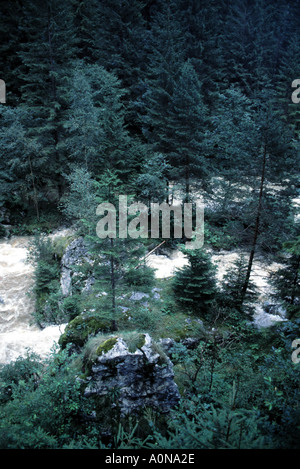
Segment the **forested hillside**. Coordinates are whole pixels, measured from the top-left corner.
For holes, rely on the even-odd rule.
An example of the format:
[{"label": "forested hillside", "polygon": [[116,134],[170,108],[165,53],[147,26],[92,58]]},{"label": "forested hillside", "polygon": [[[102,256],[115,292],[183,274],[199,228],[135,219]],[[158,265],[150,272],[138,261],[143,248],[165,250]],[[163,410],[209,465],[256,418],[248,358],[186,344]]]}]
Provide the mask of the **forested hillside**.
[{"label": "forested hillside", "polygon": [[[34,322],[42,328],[52,324],[66,326],[57,347],[46,361],[32,352],[0,367],[0,448],[136,449],[297,449],[300,439],[299,383],[300,305],[300,256],[299,199],[300,104],[294,80],[300,79],[300,1],[258,0],[5,0],[0,3],[0,77],[6,84],[5,102],[0,103],[0,237],[4,240],[19,236],[31,236],[29,263],[34,263]],[[118,383],[100,395],[92,387],[100,372],[97,367],[122,339],[128,346],[127,353],[144,357],[144,371],[136,371],[137,381],[172,368],[179,399],[162,407],[149,402],[127,413],[121,409],[123,387]],[[192,204],[193,234],[184,227],[185,220],[170,216],[170,233],[164,233],[161,219],[156,231],[152,227],[154,204]],[[176,253],[184,256],[185,266],[163,279],[145,260],[154,253],[171,257]],[[200,199],[204,210],[204,244],[195,249],[187,248],[197,230],[197,203]],[[268,273],[267,303],[254,280],[254,271],[259,262]],[[262,328],[255,321],[258,308],[281,319]],[[236,255],[220,278],[213,256]],[[145,350],[148,333],[152,340],[153,364]],[[70,234],[53,239],[48,235],[64,227]],[[121,210],[126,201],[126,222],[131,236],[120,236],[127,229]],[[107,215],[112,206],[117,209],[115,220]],[[106,220],[106,236],[100,236]]]}]

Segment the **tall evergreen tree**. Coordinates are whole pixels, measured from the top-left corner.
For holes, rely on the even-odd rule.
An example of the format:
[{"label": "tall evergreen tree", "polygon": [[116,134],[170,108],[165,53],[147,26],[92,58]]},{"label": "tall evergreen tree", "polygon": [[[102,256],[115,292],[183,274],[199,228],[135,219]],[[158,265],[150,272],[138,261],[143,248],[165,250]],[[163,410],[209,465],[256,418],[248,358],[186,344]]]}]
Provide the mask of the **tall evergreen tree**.
[{"label": "tall evergreen tree", "polygon": [[222,48],[224,56],[224,61],[227,71],[227,82],[238,86],[250,97],[255,96],[255,93],[259,93],[274,80],[278,71],[279,61],[286,34],[285,29],[287,21],[285,6],[280,2],[273,2],[258,0],[249,2],[248,0],[239,0],[229,4],[228,5],[227,17],[222,36],[223,43]]},{"label": "tall evergreen tree", "polygon": [[173,130],[172,147],[172,152],[169,159],[171,165],[173,169],[172,174],[173,180],[177,181],[181,179],[184,186],[185,201],[190,201],[191,186],[191,182],[196,180],[207,178],[208,174],[207,163],[205,159],[205,143],[206,139],[205,135],[208,130],[208,126],[207,109],[203,102],[201,85],[196,72],[190,61],[187,61],[182,67],[180,75],[174,86],[174,90],[171,102],[171,125]]},{"label": "tall evergreen tree", "polygon": [[20,107],[14,108],[7,106],[0,109],[1,120],[2,124],[0,132],[0,139],[1,143],[0,154],[0,166],[1,202],[13,210],[29,210],[33,207],[38,220],[40,215],[39,206],[40,202],[44,199],[44,186],[45,182],[42,176],[45,163],[42,153],[41,145],[36,141],[29,137],[27,129],[27,125],[33,124],[32,118],[26,110]]},{"label": "tall evergreen tree", "polygon": [[144,136],[152,149],[153,153],[160,153],[166,158],[166,162],[169,163],[169,158],[173,148],[172,144],[173,130],[171,120],[171,109],[175,83],[179,75],[179,71],[185,57],[184,42],[177,11],[176,4],[173,0],[168,0],[168,2],[159,2],[153,7],[151,25],[149,50],[147,59],[147,74],[144,85],[145,89],[140,105],[140,113],[143,124],[143,130]]},{"label": "tall evergreen tree", "polygon": [[126,127],[125,118],[126,111],[122,101],[127,92],[121,85],[120,81],[115,75],[97,64],[86,64],[81,61],[74,70],[72,87],[69,93],[70,105],[63,125],[66,130],[65,139],[62,144],[70,157],[70,161],[76,165],[82,164],[96,176],[100,176],[104,169],[115,170],[119,176],[124,182],[133,177],[140,160],[143,156],[143,150],[138,138],[130,135]]},{"label": "tall evergreen tree", "polygon": [[227,7],[226,2],[220,2],[217,0],[203,0],[200,2],[197,0],[191,0],[187,2],[183,0],[177,2],[181,15],[179,19],[185,40],[186,59],[190,59],[201,81],[203,89],[205,92],[204,101],[209,107],[211,111],[214,106],[213,100],[209,94],[222,90],[228,86],[226,80],[228,71],[225,68],[224,56],[222,47],[223,43],[224,31],[227,15]]},{"label": "tall evergreen tree", "polygon": [[0,28],[0,62],[1,78],[6,82],[7,88],[6,92],[7,96],[7,103],[10,105],[15,105],[19,102],[20,96],[21,78],[19,73],[20,69],[20,60],[17,54],[18,49],[23,36],[20,26],[19,26],[22,15],[22,4],[18,1],[12,1],[6,0],[1,3]]},{"label": "tall evergreen tree", "polygon": [[122,87],[128,91],[123,97],[123,101],[126,105],[126,121],[133,133],[140,133],[139,124],[136,118],[137,106],[137,101],[141,93],[141,81],[144,73],[145,63],[145,50],[147,33],[146,24],[142,14],[146,2],[134,0],[109,0],[86,2],[75,0],[75,18],[80,49],[80,56],[87,62],[96,63],[102,66],[108,71],[114,73],[121,82]]},{"label": "tall evergreen tree", "polygon": [[22,63],[20,69],[22,101],[21,105],[26,108],[34,118],[28,130],[30,138],[36,140],[42,147],[42,154],[47,164],[44,168],[43,176],[48,178],[48,186],[56,186],[58,197],[61,197],[64,190],[65,183],[63,175],[63,168],[66,164],[67,155],[62,155],[58,148],[61,137],[63,114],[66,103],[66,93],[70,84],[69,68],[77,49],[72,10],[70,2],[63,3],[56,0],[30,0],[23,5],[20,25],[23,35],[18,54]]},{"label": "tall evergreen tree", "polygon": [[[254,257],[259,243],[266,198],[272,189],[272,184],[282,185],[281,191],[287,191],[282,182],[287,178],[292,182],[293,168],[299,166],[296,143],[292,130],[285,126],[274,104],[269,102],[267,91],[262,93],[259,99],[249,100],[238,90],[232,88],[222,95],[222,99],[219,103],[219,116],[217,112],[212,120],[213,126],[211,141],[212,152],[215,153],[216,173],[221,179],[221,183],[225,188],[222,209],[226,207],[225,203],[234,206],[240,205],[239,216],[242,220],[247,210],[251,216],[245,217],[247,232],[252,235],[248,240],[251,245],[248,267],[242,291],[242,298],[246,293],[250,279]],[[277,201],[280,202],[281,192],[277,190]],[[289,213],[285,213],[285,226],[288,218]],[[231,208],[231,216],[236,216]],[[292,197],[291,191],[287,197]],[[239,181],[243,181],[242,188]],[[286,197],[284,197],[284,204],[286,204]],[[280,222],[283,227],[282,218]],[[289,226],[283,228],[288,230]]]},{"label": "tall evergreen tree", "polygon": [[[273,108],[268,106],[258,114],[258,121],[260,124],[257,140],[261,145],[258,172],[260,180],[258,193],[252,244],[245,281],[242,290],[242,298],[244,298],[248,288],[255,253],[261,228],[261,220],[264,207],[264,198],[268,190],[267,183],[278,182],[282,182],[291,171],[294,166],[299,167],[298,155],[295,147],[293,134],[290,129],[285,127]],[[280,220],[281,225],[284,220]]]},{"label": "tall evergreen tree", "polygon": [[287,264],[274,273],[271,278],[273,286],[275,287],[274,298],[279,297],[287,308],[289,318],[295,317],[299,317],[300,313],[300,237],[298,236],[295,240],[286,242],[283,245],[283,249],[287,257],[285,263]]},{"label": "tall evergreen tree", "polygon": [[[64,198],[63,209],[68,216],[75,224],[78,234],[84,235],[90,254],[94,260],[93,275],[95,279],[95,287],[98,292],[105,292],[104,296],[100,294],[90,300],[94,308],[105,311],[107,316],[112,322],[112,330],[118,330],[118,320],[123,316],[121,307],[124,303],[123,295],[135,287],[144,276],[148,282],[151,277],[151,269],[144,265],[142,260],[145,255],[145,249],[143,237],[134,238],[128,235],[126,225],[126,236],[121,236],[119,229],[121,224],[120,215],[117,210],[119,205],[119,195],[123,193],[124,186],[114,170],[105,170],[97,180],[83,168],[77,168],[70,174],[70,189]],[[102,208],[101,203],[110,204],[106,209]],[[130,284],[129,278],[134,279],[134,283]],[[140,283],[145,287],[142,279]],[[128,215],[128,220],[133,217]]]}]

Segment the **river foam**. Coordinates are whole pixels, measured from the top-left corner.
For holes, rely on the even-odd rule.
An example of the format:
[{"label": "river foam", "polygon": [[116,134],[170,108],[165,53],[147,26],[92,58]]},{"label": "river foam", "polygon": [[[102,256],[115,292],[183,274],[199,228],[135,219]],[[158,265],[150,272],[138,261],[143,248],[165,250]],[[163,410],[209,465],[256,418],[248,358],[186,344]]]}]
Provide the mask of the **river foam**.
[{"label": "river foam", "polygon": [[57,342],[65,326],[49,326],[42,330],[33,322],[34,304],[34,300],[30,292],[34,284],[34,266],[26,262],[28,253],[28,249],[31,237],[14,237],[0,241],[0,363],[8,363],[16,359],[20,356],[24,357],[29,349],[44,358],[50,353],[52,348]]}]

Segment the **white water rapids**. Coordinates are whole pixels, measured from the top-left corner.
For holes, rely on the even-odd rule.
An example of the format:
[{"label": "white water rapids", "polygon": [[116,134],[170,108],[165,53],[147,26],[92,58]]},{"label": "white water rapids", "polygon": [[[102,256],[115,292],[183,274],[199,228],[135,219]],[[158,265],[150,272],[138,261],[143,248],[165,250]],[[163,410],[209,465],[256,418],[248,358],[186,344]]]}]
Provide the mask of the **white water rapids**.
[{"label": "white water rapids", "polygon": [[[257,287],[259,294],[257,304],[255,304],[255,312],[253,318],[254,323],[259,327],[267,327],[277,322],[285,321],[284,311],[279,315],[267,313],[262,306],[262,304],[270,299],[268,294],[270,287],[268,280],[270,273],[278,270],[281,266],[275,262],[268,265],[261,260],[255,260],[251,275],[251,280]],[[187,258],[179,251],[173,251],[169,256],[152,254],[148,259],[148,265],[156,269],[156,276],[159,278],[167,278],[173,275],[177,267],[180,268],[187,264]],[[217,265],[217,278],[219,283],[228,269],[232,267],[237,259],[239,254],[236,252],[221,251],[217,254],[212,254],[212,262]]]},{"label": "white water rapids", "polygon": [[52,347],[63,331],[61,327],[53,325],[41,330],[38,326],[33,324],[34,300],[28,295],[33,285],[34,280],[33,275],[34,269],[32,265],[26,262],[30,237],[14,237],[8,240],[0,240],[0,363],[8,363],[14,360],[19,356],[25,356],[28,348],[43,357],[50,353]]},{"label": "white water rapids", "polygon": [[[57,342],[65,326],[49,326],[42,330],[33,323],[34,301],[28,294],[33,286],[34,278],[34,267],[26,262],[28,247],[31,237],[14,237],[10,239],[4,239],[0,241],[0,363],[8,363],[21,356],[25,356],[28,348],[42,357],[46,357]],[[172,276],[176,268],[184,266],[187,261],[183,254],[178,251],[174,251],[171,256],[152,254],[148,257],[148,264],[156,269],[156,278],[164,278]],[[213,260],[218,263],[218,275],[220,280],[238,254],[225,252],[219,254],[213,256]],[[267,279],[268,273],[264,265],[256,262],[253,275],[261,289],[262,299],[266,294],[268,287]],[[265,313],[258,304],[255,321],[258,325],[266,326],[275,321],[283,320],[282,316],[276,316]],[[58,232],[55,236],[65,235],[65,232]],[[275,265],[268,268],[270,270],[277,267]]]}]

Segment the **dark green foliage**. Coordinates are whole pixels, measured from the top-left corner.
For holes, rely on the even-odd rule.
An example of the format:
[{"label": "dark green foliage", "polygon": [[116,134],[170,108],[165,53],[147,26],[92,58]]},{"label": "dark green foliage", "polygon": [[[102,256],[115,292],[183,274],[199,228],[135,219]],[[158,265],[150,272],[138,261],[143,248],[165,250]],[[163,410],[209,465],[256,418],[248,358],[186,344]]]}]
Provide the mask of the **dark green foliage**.
[{"label": "dark green foliage", "polygon": [[[244,255],[240,255],[236,261],[235,260],[234,266],[227,271],[222,281],[222,293],[220,296],[220,302],[232,308],[240,308],[242,305],[242,288],[244,284],[247,268],[247,262]],[[257,288],[253,282],[249,282],[247,291],[246,302],[253,302],[257,296]]]},{"label": "dark green foliage", "polygon": [[283,247],[284,251],[287,256],[284,263],[285,265],[277,270],[272,276],[272,282],[276,290],[275,289],[274,298],[279,297],[287,309],[289,317],[299,317],[300,313],[300,241],[299,236],[297,239],[284,243]]},{"label": "dark green foliage", "polygon": [[1,378],[1,390],[0,399],[1,405],[12,399],[14,390],[19,384],[21,382],[27,383],[28,387],[31,389],[35,389],[41,373],[43,369],[43,365],[39,357],[32,353],[28,353],[26,358],[20,357],[15,361],[2,367],[0,372]]},{"label": "dark green foliage", "polygon": [[[1,417],[0,430],[0,448],[5,449],[49,449],[62,448],[70,439],[68,435],[76,435],[79,429],[80,415],[84,407],[84,401],[81,397],[80,384],[70,366],[67,353],[54,356],[40,368],[37,375],[37,366],[38,362],[30,357],[19,361],[19,366],[15,366],[16,370],[11,372],[12,377],[8,380],[8,368],[4,367],[1,371],[1,389],[5,388],[13,381],[10,400],[1,406],[0,413]],[[30,379],[26,376],[22,379],[17,379],[20,365],[27,368]]]},{"label": "dark green foliage", "polygon": [[189,265],[182,268],[177,271],[175,276],[173,289],[177,299],[183,307],[196,313],[201,317],[212,311],[213,305],[216,298],[217,291],[215,273],[215,269],[211,261],[208,253],[201,249],[186,250],[184,252],[188,259]]},{"label": "dark green foliage", "polygon": [[45,163],[45,159],[40,155],[41,149],[41,144],[36,141],[32,140],[28,134],[27,126],[32,118],[27,110],[19,108],[1,107],[1,116],[2,126],[0,136],[2,144],[1,149],[1,204],[8,204],[14,208],[19,206],[22,210],[32,208],[38,220],[40,216],[39,209],[39,204],[43,197],[41,185],[42,169]]},{"label": "dark green foliage", "polygon": [[172,141],[173,148],[169,158],[169,161],[173,169],[169,170],[173,181],[184,180],[184,201],[190,201],[191,195],[191,180],[199,179],[203,181],[204,178],[208,176],[207,162],[205,160],[205,145],[206,141],[205,136],[208,125],[208,111],[203,101],[202,90],[200,81],[191,61],[186,61],[181,68],[179,78],[175,81],[171,105],[171,109],[170,124],[173,132]]},{"label": "dark green foliage", "polygon": [[147,290],[154,286],[154,270],[147,266],[142,264],[141,266],[137,266],[137,268],[133,268],[127,271],[124,276],[124,281],[129,287],[133,286],[142,287]]},{"label": "dark green foliage", "polygon": [[[152,449],[295,448],[299,445],[299,365],[291,361],[291,341],[299,338],[299,204],[299,157],[300,103],[292,102],[292,81],[300,78],[299,0],[236,0],[232,2],[213,0],[100,0],[44,0],[6,1],[1,2],[0,29],[0,79],[6,80],[6,104],[0,103],[0,236],[51,232],[59,223],[73,225],[74,237],[83,236],[92,261],[73,267],[77,276],[71,296],[63,297],[60,287],[61,259],[69,240],[51,242],[44,233],[34,237],[29,260],[35,264],[35,321],[42,326],[70,322],[60,340],[61,349],[46,361],[32,354],[0,368],[0,448]],[[89,372],[80,348],[95,339],[101,353],[102,335],[119,329],[131,335],[133,353],[141,343],[145,331],[158,338],[171,337],[176,342],[170,355],[181,396],[180,406],[165,417],[147,408],[137,419],[119,419],[116,388],[106,399],[84,400],[80,376]],[[200,196],[205,202],[205,248],[183,251],[190,262],[171,279],[157,279],[145,263],[146,253],[155,247],[154,240],[97,236],[97,205],[107,201],[117,207],[121,193],[128,195],[128,203],[141,200],[150,209],[152,202],[192,201]],[[287,321],[265,329],[254,329],[249,311],[260,299],[251,281],[258,253],[267,264],[277,261],[283,265],[271,276],[270,297],[287,311]],[[245,252],[218,285],[211,257],[216,251]],[[150,294],[137,303],[131,299],[132,291]],[[82,291],[82,279],[93,278],[93,288]],[[170,248],[178,246],[172,238],[164,243]],[[115,342],[111,338],[102,345],[105,350]],[[154,300],[154,285],[161,296]]]},{"label": "dark green foliage", "polygon": [[127,92],[121,85],[120,81],[113,72],[109,72],[102,66],[95,64],[87,65],[83,62],[77,62],[73,72],[71,89],[68,97],[70,105],[64,124],[66,131],[66,138],[61,146],[68,153],[72,166],[81,165],[99,177],[104,170],[114,170],[122,181],[128,181],[129,173],[135,170],[136,160],[141,156],[137,153],[143,149],[137,145],[135,139],[130,137],[125,121],[125,110],[123,102]]},{"label": "dark green foliage", "polygon": [[258,449],[266,448],[265,442],[266,438],[262,434],[259,427],[263,421],[258,412],[241,409],[235,410],[233,401],[235,389],[233,389],[232,394],[229,398],[229,402],[222,405],[210,404],[201,403],[200,399],[196,397],[184,403],[172,416],[173,418],[169,421],[168,436],[155,432],[151,443],[145,444],[145,448],[176,449]]},{"label": "dark green foliage", "polygon": [[60,286],[59,281],[60,269],[59,260],[55,255],[52,243],[50,239],[42,235],[37,234],[31,244],[28,257],[28,261],[36,264],[35,271],[35,283],[32,294],[34,294],[36,302],[36,309],[35,314],[37,322],[42,323],[55,323],[58,318],[58,294]]}]

